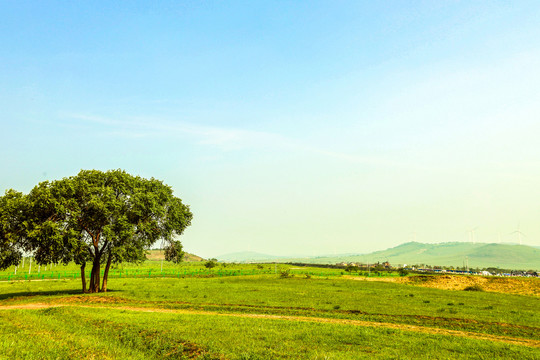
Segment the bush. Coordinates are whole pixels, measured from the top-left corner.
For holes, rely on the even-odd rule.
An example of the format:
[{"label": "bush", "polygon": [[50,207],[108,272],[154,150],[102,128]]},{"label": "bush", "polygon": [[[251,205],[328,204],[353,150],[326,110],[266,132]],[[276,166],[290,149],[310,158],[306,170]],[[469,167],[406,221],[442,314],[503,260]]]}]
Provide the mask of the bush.
[{"label": "bush", "polygon": [[398,271],[399,275],[402,276],[406,276],[410,273],[405,269],[401,268]]},{"label": "bush", "polygon": [[288,278],[290,275],[290,271],[288,270],[283,270],[285,271],[281,271],[280,274],[280,278]]},{"label": "bush", "polygon": [[474,285],[468,286],[464,288],[464,291],[484,291],[484,290],[480,285],[476,284]]},{"label": "bush", "polygon": [[206,268],[210,269],[216,267],[218,264],[213,260],[209,260],[211,261],[207,261],[204,265]]}]

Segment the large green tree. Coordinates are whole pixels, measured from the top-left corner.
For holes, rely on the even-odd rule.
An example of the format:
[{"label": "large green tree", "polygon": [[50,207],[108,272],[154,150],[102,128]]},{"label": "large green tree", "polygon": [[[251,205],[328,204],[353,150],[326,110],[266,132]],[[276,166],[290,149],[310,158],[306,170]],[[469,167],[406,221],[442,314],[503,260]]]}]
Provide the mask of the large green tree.
[{"label": "large green tree", "polygon": [[24,224],[26,209],[23,193],[12,190],[7,190],[4,196],[0,197],[0,270],[15,264],[18,265],[22,257],[22,255],[28,245],[24,240]]},{"label": "large green tree", "polygon": [[[21,248],[33,251],[37,263],[42,264],[75,261],[81,268],[83,292],[107,291],[107,279],[111,264],[127,261],[133,262],[144,261],[147,249],[160,239],[165,241],[176,250],[180,247],[175,237],[181,235],[186,227],[191,224],[192,216],[188,206],[183,204],[180,199],[174,196],[170,187],[155,179],[146,179],[128,174],[121,170],[113,170],[105,172],[94,170],[82,170],[78,175],[51,182],[42,182],[32,189],[28,195],[20,197],[18,204],[18,214],[25,219],[13,224],[7,231],[11,242]],[[92,269],[88,289],[85,274],[86,263],[91,264]],[[106,266],[101,280],[101,265]],[[5,249],[1,244],[0,254]],[[6,246],[6,257],[10,254]]]}]

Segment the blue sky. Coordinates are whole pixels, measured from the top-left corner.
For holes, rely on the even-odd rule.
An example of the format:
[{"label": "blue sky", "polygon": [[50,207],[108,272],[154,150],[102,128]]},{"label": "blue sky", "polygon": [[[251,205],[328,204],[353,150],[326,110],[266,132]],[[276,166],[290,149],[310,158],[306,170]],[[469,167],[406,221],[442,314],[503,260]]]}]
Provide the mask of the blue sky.
[{"label": "blue sky", "polygon": [[155,2],[96,2],[88,3],[0,1],[0,109],[1,189],[28,191],[38,182],[76,174],[81,169],[121,168],[138,175],[163,179],[194,210],[194,222],[182,238],[187,250],[207,257],[243,250],[280,254],[360,253],[391,247],[414,238],[423,242],[468,241],[470,229],[474,228],[477,242],[518,241],[511,233],[520,227],[526,244],[540,245],[540,85],[540,4],[535,1],[395,1]]}]

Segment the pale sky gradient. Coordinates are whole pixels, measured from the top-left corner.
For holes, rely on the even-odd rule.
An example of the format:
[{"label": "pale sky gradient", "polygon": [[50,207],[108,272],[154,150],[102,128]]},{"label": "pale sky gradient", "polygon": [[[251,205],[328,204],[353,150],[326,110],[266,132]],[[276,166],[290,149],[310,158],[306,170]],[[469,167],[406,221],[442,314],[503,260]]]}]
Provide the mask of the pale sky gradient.
[{"label": "pale sky gradient", "polygon": [[469,241],[469,230],[475,228],[477,242],[517,241],[510,233],[521,227],[524,244],[540,245],[540,1],[212,1],[130,2],[0,1],[0,191],[12,188],[26,192],[39,182],[74,175],[81,169],[124,169],[132,174],[163,179],[194,212],[193,224],[182,238],[186,250],[207,257],[245,250],[281,255],[313,255],[339,253],[362,253],[388,248],[413,239],[424,242]]}]

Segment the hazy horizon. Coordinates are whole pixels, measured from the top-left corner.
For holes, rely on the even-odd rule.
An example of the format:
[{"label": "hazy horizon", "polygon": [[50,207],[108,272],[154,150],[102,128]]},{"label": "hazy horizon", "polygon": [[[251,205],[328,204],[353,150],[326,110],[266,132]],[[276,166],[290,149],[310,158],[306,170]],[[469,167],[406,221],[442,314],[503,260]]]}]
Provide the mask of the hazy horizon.
[{"label": "hazy horizon", "polygon": [[[215,254],[212,256],[207,256],[206,259],[217,258],[225,256],[246,253],[250,253],[267,256],[273,257],[286,258],[306,258],[329,257],[339,256],[358,255],[367,255],[371,254],[375,252],[379,252],[392,249],[399,246],[415,241],[411,241],[393,245],[395,246],[381,248],[376,250],[365,253],[354,252],[334,253],[324,253],[313,255],[299,253],[293,254],[283,254],[267,253],[263,253],[256,251],[242,251],[242,250],[234,252],[219,254]],[[520,245],[519,243],[507,242],[495,243],[497,242],[490,243],[486,242],[484,243],[480,243],[476,242],[473,244],[479,245]],[[467,243],[472,244],[474,243],[466,242],[442,242],[440,243],[420,243],[427,245],[436,245],[460,243]],[[524,246],[529,246],[537,248],[540,248],[540,246],[521,244]]]},{"label": "hazy horizon", "polygon": [[123,169],[132,174],[164,180],[193,211],[193,223],[181,238],[186,251],[205,257],[242,251],[313,254],[366,253],[413,241],[432,243],[456,241],[518,242],[518,228],[524,245],[540,246],[540,46],[540,3],[533,1],[505,2],[381,2],[363,1],[325,2],[134,2],[118,4],[107,2],[75,3],[47,2],[2,2],[0,89],[1,126],[0,191],[12,188],[26,193],[39,182],[75,175],[82,169]]}]

